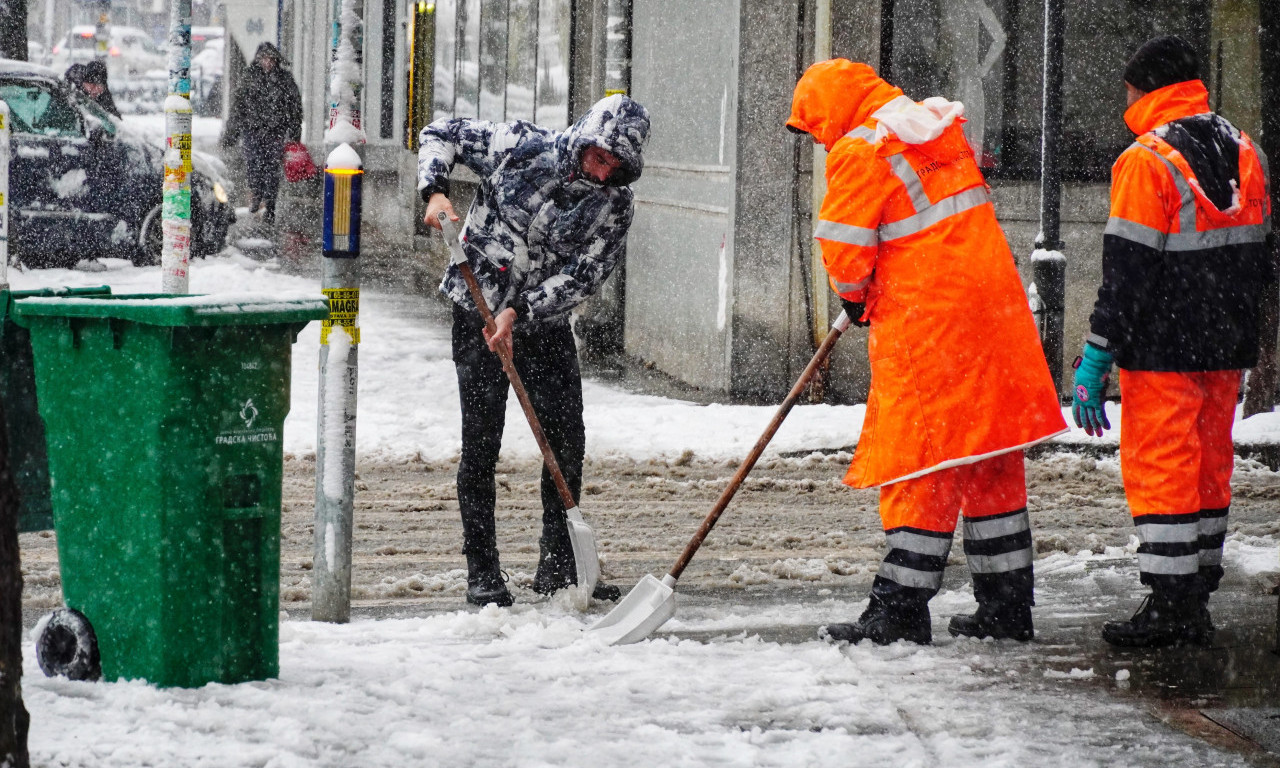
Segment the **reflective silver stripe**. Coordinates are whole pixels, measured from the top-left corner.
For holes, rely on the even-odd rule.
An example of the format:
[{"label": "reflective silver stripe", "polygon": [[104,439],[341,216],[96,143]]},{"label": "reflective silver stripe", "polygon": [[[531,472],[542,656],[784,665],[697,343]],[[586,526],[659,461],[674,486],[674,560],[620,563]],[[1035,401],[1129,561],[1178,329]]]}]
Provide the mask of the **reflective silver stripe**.
[{"label": "reflective silver stripe", "polygon": [[1156,150],[1143,144],[1135,142],[1135,144],[1150,152],[1162,162],[1169,170],[1181,198],[1181,206],[1179,211],[1180,229],[1182,233],[1192,233],[1196,232],[1195,196],[1186,178],[1178,168],[1170,161]]},{"label": "reflective silver stripe", "polygon": [[915,234],[952,216],[988,203],[988,196],[984,187],[974,187],[946,198],[914,215],[891,223],[881,225],[879,229],[881,243]]},{"label": "reflective silver stripe", "polygon": [[859,246],[872,247],[878,244],[878,234],[876,229],[844,224],[832,221],[820,219],[813,233],[813,237]]},{"label": "reflective silver stripe", "polygon": [[859,126],[845,135],[848,137],[863,139],[869,143],[874,143],[875,132],[866,126]]},{"label": "reflective silver stripe", "polygon": [[857,283],[845,283],[833,280],[832,281],[834,287],[838,293],[843,294],[852,293],[863,289],[868,284],[869,280],[864,280]]},{"label": "reflective silver stripe", "polygon": [[1095,345],[1103,349],[1109,349],[1109,340],[1094,333],[1089,333],[1086,337],[1086,341]]},{"label": "reflective silver stripe", "polygon": [[903,586],[926,589],[936,590],[940,588],[943,577],[943,571],[921,571],[908,568],[895,564],[882,562],[879,568],[878,575]]},{"label": "reflective silver stripe", "polygon": [[903,183],[910,198],[918,214],[930,207],[931,203],[924,189],[921,179],[904,155],[900,154],[890,155],[887,159],[895,175]]},{"label": "reflective silver stripe", "polygon": [[900,549],[919,554],[933,556],[944,557],[949,554],[952,544],[952,538],[931,537],[907,531],[898,531],[886,536],[888,546],[892,549]]},{"label": "reflective silver stripe", "polygon": [[1139,552],[1138,557],[1139,571],[1145,573],[1167,575],[1188,575],[1197,573],[1199,569],[1199,556],[1195,554],[1173,557],[1169,557]]},{"label": "reflective silver stripe", "polygon": [[1111,217],[1108,221],[1103,235],[1114,235],[1157,250],[1163,250],[1167,234],[1156,229],[1117,217]]},{"label": "reflective silver stripe", "polygon": [[993,519],[978,518],[973,520],[965,518],[963,524],[964,536],[966,540],[976,540],[993,539],[1018,533],[1029,530],[1029,516],[1025,513]]},{"label": "reflective silver stripe", "polygon": [[1264,243],[1269,227],[1265,225],[1242,225],[1233,227],[1226,227],[1204,231],[1198,231],[1168,234],[1164,247],[1164,251],[1188,251],[1251,243]]},{"label": "reflective silver stripe", "polygon": [[1174,543],[1197,542],[1199,537],[1198,523],[1193,522],[1178,524],[1166,524],[1154,523],[1140,524],[1136,526],[1140,540],[1144,543]]},{"label": "reflective silver stripe", "polygon": [[997,555],[967,555],[967,563],[971,573],[1003,573],[1030,567],[1033,561],[1033,555],[1030,548],[1024,548],[1016,551]]},{"label": "reflective silver stripe", "polygon": [[1222,565],[1223,553],[1221,546],[1209,549],[1201,549],[1199,555],[1198,562],[1201,567]]},{"label": "reflective silver stripe", "polygon": [[1201,535],[1213,535],[1225,533],[1228,527],[1228,519],[1225,515],[1220,517],[1201,517],[1198,524],[1198,533]]}]

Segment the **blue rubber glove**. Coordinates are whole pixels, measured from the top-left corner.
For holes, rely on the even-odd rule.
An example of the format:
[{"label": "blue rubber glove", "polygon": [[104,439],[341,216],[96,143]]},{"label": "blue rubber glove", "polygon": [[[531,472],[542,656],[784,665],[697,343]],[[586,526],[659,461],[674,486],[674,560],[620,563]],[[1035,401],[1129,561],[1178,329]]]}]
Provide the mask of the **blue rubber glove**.
[{"label": "blue rubber glove", "polygon": [[1101,437],[1105,429],[1111,428],[1104,409],[1104,398],[1113,361],[1112,354],[1101,348],[1086,342],[1082,355],[1075,360],[1074,389],[1072,411],[1076,425],[1084,428],[1088,435]]}]

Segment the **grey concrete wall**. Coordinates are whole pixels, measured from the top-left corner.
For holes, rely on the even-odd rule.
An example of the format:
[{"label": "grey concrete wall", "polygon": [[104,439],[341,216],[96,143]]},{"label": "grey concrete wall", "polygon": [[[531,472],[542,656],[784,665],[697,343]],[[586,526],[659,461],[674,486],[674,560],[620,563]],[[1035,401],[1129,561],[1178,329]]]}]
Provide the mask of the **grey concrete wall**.
[{"label": "grey concrete wall", "polygon": [[[1088,322],[1101,280],[1101,260],[1102,236],[1109,213],[1109,184],[1068,184],[1063,187],[1061,230],[1067,264],[1065,279],[1065,304],[1062,393],[1067,394],[1071,387],[1071,363],[1079,353],[1088,329]],[[1039,182],[993,184],[993,198],[999,219],[1017,263],[1025,286],[1033,280],[1030,258],[1039,228]]]},{"label": "grey concrete wall", "polygon": [[795,0],[752,0],[741,5],[736,78],[737,106],[737,149],[734,161],[735,193],[732,204],[733,232],[728,242],[732,267],[732,330],[730,353],[730,394],[740,398],[777,400],[791,387],[794,315],[791,311],[796,285],[794,265],[799,255],[796,231],[797,136],[784,129],[801,59],[797,54],[800,18]]},{"label": "grey concrete wall", "polygon": [[730,169],[736,150],[737,95],[733,91],[737,44],[737,0],[706,0],[696,3],[670,3],[663,0],[636,0],[633,6],[633,96],[650,110],[653,121],[643,178],[635,185],[637,209],[627,245],[625,347],[628,354],[694,386],[727,393],[730,387],[728,344],[731,337],[732,267],[729,248],[733,187]]}]

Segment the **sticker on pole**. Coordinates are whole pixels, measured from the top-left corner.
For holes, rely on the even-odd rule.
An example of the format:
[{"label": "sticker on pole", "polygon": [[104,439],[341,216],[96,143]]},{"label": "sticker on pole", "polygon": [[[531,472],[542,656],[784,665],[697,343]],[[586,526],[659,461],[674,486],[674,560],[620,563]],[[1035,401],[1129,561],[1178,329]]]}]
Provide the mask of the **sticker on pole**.
[{"label": "sticker on pole", "polygon": [[330,310],[329,317],[322,321],[321,336],[321,345],[328,345],[330,333],[334,326],[341,326],[354,344],[360,344],[359,311],[359,298],[360,290],[356,288],[321,289],[329,300]]}]

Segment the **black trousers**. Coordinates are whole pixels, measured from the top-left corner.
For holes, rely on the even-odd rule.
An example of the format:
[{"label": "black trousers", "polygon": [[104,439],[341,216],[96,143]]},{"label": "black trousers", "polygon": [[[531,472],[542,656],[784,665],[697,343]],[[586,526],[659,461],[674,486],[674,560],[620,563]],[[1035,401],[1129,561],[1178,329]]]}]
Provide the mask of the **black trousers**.
[{"label": "black trousers", "polygon": [[[497,559],[495,516],[495,470],[504,429],[509,382],[497,355],[489,350],[483,336],[483,323],[478,312],[453,306],[452,350],[458,378],[462,421],[462,448],[457,477],[457,491],[463,527],[464,553],[471,560]],[[567,322],[517,326],[513,334],[513,360],[574,499],[580,495],[585,442],[581,377],[572,330]],[[572,553],[564,509],[550,472],[543,466],[541,488],[543,511],[542,554]]]},{"label": "black trousers", "polygon": [[247,182],[252,196],[259,203],[265,205],[268,212],[274,214],[278,192],[283,173],[283,152],[285,141],[284,136],[262,132],[247,132],[243,137],[243,153],[246,166]]}]

